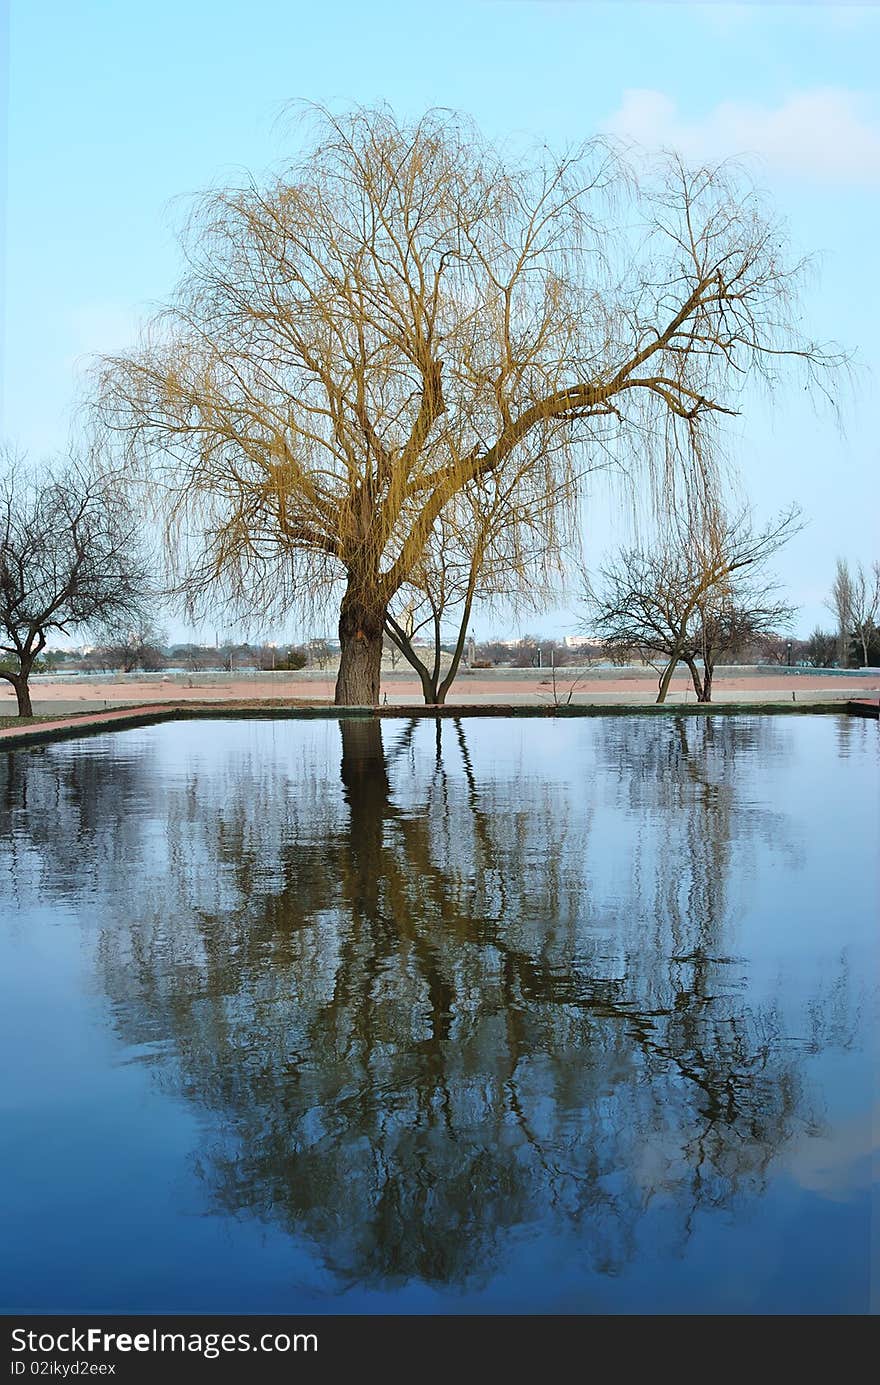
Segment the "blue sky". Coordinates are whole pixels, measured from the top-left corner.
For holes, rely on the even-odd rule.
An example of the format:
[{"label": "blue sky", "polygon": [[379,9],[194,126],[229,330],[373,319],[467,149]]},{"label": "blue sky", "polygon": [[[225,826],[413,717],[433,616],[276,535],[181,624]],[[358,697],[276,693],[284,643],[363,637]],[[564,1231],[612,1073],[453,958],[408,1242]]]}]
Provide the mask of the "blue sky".
[{"label": "blue sky", "polygon": [[[759,516],[797,499],[810,523],[776,565],[800,611],[799,631],[830,620],[822,605],[838,553],[869,561],[878,554],[877,304],[874,261],[880,194],[880,7],[821,4],[743,5],[555,0],[444,0],[443,5],[328,0],[323,4],[270,0],[76,0],[10,0],[5,58],[8,98],[2,434],[36,456],[63,448],[88,353],[124,347],[140,318],[172,290],[179,265],[173,230],[185,214],[187,194],[279,161],[297,135],[278,117],[285,102],[297,97],[335,105],[384,99],[405,116],[437,104],[464,109],[493,137],[540,137],[558,146],[606,129],[645,143],[675,144],[691,159],[748,153],[802,250],[821,252],[821,271],[804,296],[804,323],[812,335],[835,339],[856,353],[859,367],[855,392],[843,396],[844,433],[797,389],[769,404],[757,398],[737,424],[732,450]],[[627,535],[610,499],[599,492],[587,513],[587,548],[593,562]],[[562,608],[539,622],[547,635],[573,629],[574,615]],[[486,635],[499,621],[479,616],[476,634]]]}]

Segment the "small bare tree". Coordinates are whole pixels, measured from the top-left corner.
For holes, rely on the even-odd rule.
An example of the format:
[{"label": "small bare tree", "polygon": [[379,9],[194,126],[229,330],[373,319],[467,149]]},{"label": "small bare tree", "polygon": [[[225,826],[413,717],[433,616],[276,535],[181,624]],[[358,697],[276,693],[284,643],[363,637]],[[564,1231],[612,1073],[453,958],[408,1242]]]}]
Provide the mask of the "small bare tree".
[{"label": "small bare tree", "polygon": [[659,657],[663,661],[659,680],[657,702],[664,703],[675,670],[693,642],[693,624],[699,598],[708,589],[706,576],[693,568],[689,555],[662,546],[654,550],[634,547],[621,550],[615,558],[600,569],[601,588],[590,582],[585,589],[586,603],[590,614],[585,626],[602,641],[612,663],[628,663],[635,652],[649,663]]},{"label": "small bare tree", "polygon": [[[801,527],[798,509],[793,507],[757,533],[746,508],[730,518],[714,505],[698,520],[692,515],[678,517],[665,540],[650,548],[638,547],[622,550],[616,559],[601,569],[601,590],[588,582],[585,593],[591,616],[589,627],[612,650],[638,650],[645,657],[663,659],[656,702],[664,703],[675,669],[681,661],[688,665],[699,701],[711,700],[712,671],[720,648],[746,626],[766,626],[784,621],[788,606],[773,599],[773,584],[758,586],[744,581],[744,575],[760,567]],[[704,660],[704,676],[700,676],[695,663]]]},{"label": "small bare tree", "polygon": [[880,561],[875,561],[869,570],[861,562],[851,571],[846,559],[838,558],[831,597],[827,605],[837,615],[840,645],[845,658],[852,640],[860,651],[862,666],[867,666],[869,659],[869,648],[878,629],[877,621],[880,610]]},{"label": "small bare tree", "polygon": [[28,680],[51,632],[66,634],[74,629],[140,628],[151,596],[148,562],[141,543],[142,520],[129,513],[118,491],[85,465],[71,464],[62,468],[31,470],[23,462],[6,459],[6,468],[0,479],[0,677],[13,684],[21,717],[33,715]]},{"label": "small bare tree", "polygon": [[656,496],[685,477],[697,491],[709,481],[713,425],[737,411],[740,391],[755,374],[774,385],[783,362],[797,357],[813,382],[834,358],[797,334],[792,308],[803,266],[787,259],[784,233],[733,168],[688,170],[674,157],[638,176],[600,139],[562,157],[509,160],[460,115],[435,111],[408,125],[381,107],[339,117],[320,111],[315,145],[273,182],[211,192],[197,207],[185,239],[186,273],[172,301],[137,351],[102,363],[98,416],[128,465],[163,505],[177,578],[195,603],[224,592],[254,613],[340,595],[338,704],[377,704],[386,616],[397,594],[417,573],[436,527],[464,493],[496,477],[517,478],[520,493],[572,499],[585,472],[605,465],[631,466]]}]

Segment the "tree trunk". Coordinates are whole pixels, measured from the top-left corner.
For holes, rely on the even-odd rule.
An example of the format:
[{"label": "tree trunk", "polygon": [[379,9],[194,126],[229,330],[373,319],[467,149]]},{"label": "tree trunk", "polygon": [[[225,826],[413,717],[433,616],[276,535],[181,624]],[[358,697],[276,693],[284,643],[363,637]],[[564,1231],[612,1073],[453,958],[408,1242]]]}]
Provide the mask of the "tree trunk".
[{"label": "tree trunk", "polygon": [[33,714],[28,682],[28,672],[16,675],[6,675],[16,691],[18,714],[21,717],[31,717]]},{"label": "tree trunk", "polygon": [[350,578],[340,609],[339,632],[341,655],[335,694],[335,706],[378,706],[379,699],[383,637],[386,609],[382,601],[376,593],[356,586]]},{"label": "tree trunk", "polygon": [[15,684],[18,708],[18,715],[22,717],[31,717],[33,712],[27,677],[23,676]]},{"label": "tree trunk", "polygon": [[703,690],[703,696],[701,700],[706,703],[711,703],[714,665],[707,661],[704,665]]},{"label": "tree trunk", "polygon": [[704,674],[702,680],[694,659],[689,658],[685,660],[690,672],[697,700],[701,703],[709,702],[711,698],[711,672],[704,664]]},{"label": "tree trunk", "polygon": [[671,657],[660,679],[658,694],[656,701],[659,704],[665,702],[669,686],[673,675],[679,661],[679,656],[676,655]]}]

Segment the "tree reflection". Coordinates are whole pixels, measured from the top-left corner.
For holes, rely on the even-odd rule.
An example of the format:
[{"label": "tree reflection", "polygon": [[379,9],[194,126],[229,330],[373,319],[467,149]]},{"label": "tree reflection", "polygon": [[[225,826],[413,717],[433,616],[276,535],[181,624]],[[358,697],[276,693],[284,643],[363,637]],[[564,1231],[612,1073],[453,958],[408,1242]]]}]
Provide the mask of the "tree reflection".
[{"label": "tree reflection", "polygon": [[[100,973],[126,1044],[161,1040],[160,1076],[216,1118],[198,1162],[211,1202],[230,1213],[257,1215],[311,1239],[338,1280],[387,1286],[411,1280],[458,1286],[491,1275],[513,1233],[563,1235],[598,1270],[615,1274],[636,1254],[643,1228],[670,1245],[682,1244],[701,1209],[742,1207],[761,1190],[774,1156],[817,1120],[799,1071],[799,1048],[787,1042],[777,1008],[753,1004],[731,955],[731,879],[741,874],[747,843],[771,829],[785,850],[783,820],[768,818],[741,787],[741,763],[785,753],[773,723],[711,718],[695,723],[632,719],[594,723],[595,781],[582,794],[545,776],[479,773],[460,722],[392,724],[386,750],[380,720],[341,720],[340,786],[329,785],[320,753],[227,755],[210,775],[196,766],[164,786],[160,800],[166,853],[151,883],[136,875],[138,852],[103,856],[106,925],[99,950]],[[70,758],[64,772],[82,777],[83,823],[95,834],[118,787],[113,756]],[[599,858],[591,844],[592,815],[613,812],[619,821],[614,859]]]},{"label": "tree reflection", "polygon": [[111,879],[117,886],[128,870],[146,862],[148,848],[143,831],[144,816],[157,787],[150,755],[141,744],[136,753],[126,753],[124,738],[117,735],[48,744],[0,753],[0,889],[12,902],[29,889],[54,898],[67,899],[73,890],[99,892]]}]

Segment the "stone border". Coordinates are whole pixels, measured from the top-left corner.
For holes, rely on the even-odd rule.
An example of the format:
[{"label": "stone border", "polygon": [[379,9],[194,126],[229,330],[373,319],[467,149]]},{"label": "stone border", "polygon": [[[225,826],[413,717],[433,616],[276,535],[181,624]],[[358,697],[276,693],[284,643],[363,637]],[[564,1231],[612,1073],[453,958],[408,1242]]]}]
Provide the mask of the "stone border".
[{"label": "stone border", "polygon": [[851,700],[846,704],[848,713],[858,717],[880,720],[880,698],[860,699]]},{"label": "stone border", "polygon": [[880,701],[852,700],[787,703],[752,701],[699,704],[615,704],[603,703],[558,705],[510,704],[468,704],[433,707],[422,705],[384,705],[380,707],[338,707],[327,704],[298,704],[261,702],[195,703],[191,702],[151,704],[97,713],[81,713],[19,728],[14,726],[0,729],[0,750],[100,734],[110,729],[124,730],[163,722],[197,719],[274,719],[281,720],[363,718],[372,717],[402,719],[497,718],[623,716],[692,716],[844,714],[879,719]]}]

